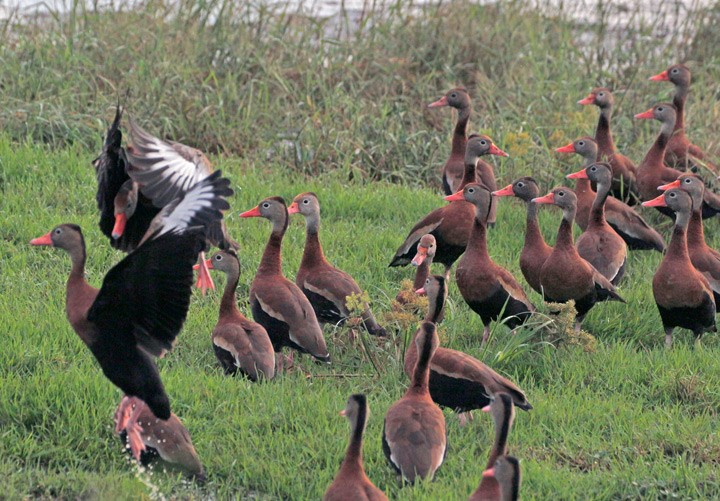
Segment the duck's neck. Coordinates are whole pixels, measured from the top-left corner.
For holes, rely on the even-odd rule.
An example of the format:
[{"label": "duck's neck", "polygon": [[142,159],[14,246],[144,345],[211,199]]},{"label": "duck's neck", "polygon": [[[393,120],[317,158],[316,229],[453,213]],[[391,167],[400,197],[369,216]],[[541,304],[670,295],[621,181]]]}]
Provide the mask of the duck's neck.
[{"label": "duck's neck", "polygon": [[[424,319],[424,321],[433,323],[437,324],[443,317],[444,315],[445,295],[445,291],[440,291],[437,296],[432,298],[428,297],[429,301],[428,306],[428,310]],[[416,341],[413,339],[413,343]]]},{"label": "duck's neck", "polygon": [[688,93],[688,88],[684,86],[677,86],[676,91],[673,98],[673,104],[676,109],[676,121],[674,126],[673,131],[684,129],[684,108]]},{"label": "duck's neck", "polygon": [[[410,390],[414,393],[424,394],[428,392],[429,378],[429,365],[432,354],[432,343],[428,341],[423,344],[423,349],[419,352],[417,361],[412,376],[412,383]],[[420,333],[421,336],[428,336],[424,329]]]},{"label": "duck's neck", "polygon": [[702,219],[702,210],[701,207],[693,210],[688,226],[687,235],[687,241],[689,246],[705,246],[704,229]]},{"label": "duck's neck", "polygon": [[341,471],[345,470],[347,473],[360,471],[364,471],[362,464],[362,443],[366,419],[367,419],[367,410],[365,406],[358,407],[358,415],[353,427],[349,444],[345,457],[341,466]]},{"label": "duck's neck", "polygon": [[432,262],[432,258],[428,255],[425,259],[417,268],[413,284],[413,290],[418,290],[424,286],[425,282],[429,275]]},{"label": "duck's neck", "polygon": [[538,216],[538,204],[531,202],[527,202],[526,219],[526,228],[524,244],[525,247],[534,247],[544,245],[545,242],[539,227]]},{"label": "duck's neck", "polygon": [[575,216],[576,209],[574,208],[563,209],[563,217],[558,232],[555,248],[574,248],[573,237],[573,227],[572,227]]},{"label": "duck's neck", "polygon": [[273,228],[261,260],[258,270],[258,274],[273,274],[278,275],[282,273],[282,268],[281,247],[284,234],[287,228],[288,220],[287,215],[280,220],[273,222]]},{"label": "duck's neck", "polygon": [[676,215],[676,220],[671,239],[667,252],[666,259],[672,258],[676,260],[690,262],[689,257],[687,243],[687,232],[690,216],[687,212],[678,212]]},{"label": "duck's neck", "polygon": [[455,127],[452,142],[452,148],[451,155],[460,156],[464,156],[467,142],[467,131],[471,110],[470,106],[466,106],[458,109],[458,118]]},{"label": "duck's neck", "polygon": [[507,442],[513,418],[512,413],[506,413],[500,422],[495,425],[495,437],[493,446],[485,469],[493,467],[499,456],[507,454]]},{"label": "duck's neck", "polygon": [[609,193],[610,188],[610,184],[599,183],[597,187],[598,191],[592,204],[589,222],[588,223],[588,227],[601,227],[606,225],[605,214],[605,203]]},{"label": "duck's neck", "polygon": [[611,154],[616,152],[616,148],[612,136],[610,128],[610,122],[612,115],[612,107],[610,106],[600,107],[600,114],[595,135],[595,139],[598,144],[598,150],[600,154]]},{"label": "duck's neck", "polygon": [[220,308],[220,316],[232,315],[238,312],[236,300],[236,288],[239,281],[239,264],[237,268],[227,272],[227,280],[221,301]]},{"label": "duck's neck", "polygon": [[466,250],[466,253],[484,260],[489,260],[490,259],[488,251],[486,234],[487,234],[485,219],[487,215],[487,209],[482,210],[478,207],[476,207],[476,212]]},{"label": "duck's neck", "polygon": [[325,262],[324,254],[319,239],[319,216],[317,215],[306,216],[306,241],[301,263],[301,267],[306,268]]},{"label": "duck's neck", "polygon": [[657,165],[662,166],[664,162],[665,151],[669,140],[673,132],[673,125],[669,122],[663,122],[661,129],[661,131],[653,145],[646,155],[641,165]]},{"label": "duck's neck", "polygon": [[467,159],[466,157],[464,172],[462,180],[460,186],[458,187],[458,191],[462,190],[466,185],[472,183],[476,182],[476,170],[477,162],[479,157],[475,157],[474,159]]}]

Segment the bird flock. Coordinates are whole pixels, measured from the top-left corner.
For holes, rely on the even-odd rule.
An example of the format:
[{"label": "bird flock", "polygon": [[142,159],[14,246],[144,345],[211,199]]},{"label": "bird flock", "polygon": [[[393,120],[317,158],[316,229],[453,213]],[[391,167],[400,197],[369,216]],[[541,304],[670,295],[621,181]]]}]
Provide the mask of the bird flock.
[{"label": "bird flock", "polygon": [[[687,67],[679,63],[650,79],[669,82],[676,86],[672,103],[660,103],[634,118],[660,121],[660,133],[639,165],[617,151],[610,128],[614,101],[610,88],[595,88],[577,104],[598,106],[600,113],[595,135],[582,137],[555,151],[581,155],[584,168],[566,176],[575,182],[574,189],[559,185],[543,195],[536,180],[526,175],[499,189],[491,165],[481,158],[487,155],[508,156],[488,136],[468,133],[472,99],[464,88],[453,88],[429,108],[451,107],[457,110],[451,153],[440,174],[446,203],[415,223],[391,259],[390,266],[415,265],[414,293],[428,297],[428,308],[405,354],[404,371],[410,381],[406,391],[385,413],[381,445],[389,463],[406,483],[433,478],[448,452],[444,407],[456,412],[462,425],[472,418],[471,410],[488,411],[495,425],[495,437],[487,463],[471,500],[519,499],[521,462],[508,454],[508,440],[516,409],[533,409],[521,388],[468,354],[440,346],[436,325],[443,321],[448,288],[453,281],[468,306],[484,323],[481,344],[489,340],[491,322],[502,322],[513,331],[532,317],[536,310],[518,279],[492,259],[486,233],[497,224],[496,209],[500,198],[513,196],[525,201],[527,217],[525,239],[519,262],[524,281],[550,303],[574,302],[577,330],[593,305],[608,300],[625,302],[616,289],[626,275],[628,250],[652,250],[665,253],[651,284],[669,348],[675,328],[690,329],[699,341],[704,332],[715,331],[716,302],[720,293],[720,254],[705,244],[702,220],[720,214],[720,201],[696,172],[718,173],[706,154],[687,139],[683,113],[692,75]],[[237,306],[236,290],[240,273],[237,243],[230,237],[223,217],[233,193],[229,182],[198,149],[153,136],[129,117],[130,142],[123,145],[123,110],[119,105],[95,164],[100,228],[112,247],[128,254],[106,274],[99,290],[85,280],[86,247],[81,227],[66,222],[29,243],[60,248],[68,252],[72,265],[66,288],[66,315],[72,327],[94,355],[106,377],[125,394],[115,413],[115,429],[135,459],[145,465],[158,456],[202,482],[207,476],[186,428],[173,412],[154,360],[172,350],[187,315],[194,280],[203,293],[214,287],[211,270],[223,272],[227,278],[211,340],[215,355],[226,375],[240,374],[252,381],[268,381],[280,376],[294,352],[308,354],[320,363],[332,363],[323,334],[323,324],[339,325],[357,313],[363,328],[372,336],[384,337],[392,334],[378,323],[354,278],[327,262],[320,240],[320,201],[313,192],[299,193],[288,206],[282,197],[268,196],[239,217],[267,219],[272,228],[249,292],[252,321]],[[362,442],[369,411],[366,395],[353,394],[341,414],[351,422],[350,442],[339,471],[324,495],[327,500],[376,500],[388,498],[363,472]],[[305,249],[294,283],[282,274],[282,242],[292,214],[301,214],[306,224]],[[545,242],[537,221],[540,205],[556,205],[563,213],[554,247]],[[669,244],[636,210],[639,203],[675,220]],[[443,264],[444,274],[431,274],[432,262]],[[574,222],[584,231],[574,240]],[[206,259],[211,246],[220,249]]]}]

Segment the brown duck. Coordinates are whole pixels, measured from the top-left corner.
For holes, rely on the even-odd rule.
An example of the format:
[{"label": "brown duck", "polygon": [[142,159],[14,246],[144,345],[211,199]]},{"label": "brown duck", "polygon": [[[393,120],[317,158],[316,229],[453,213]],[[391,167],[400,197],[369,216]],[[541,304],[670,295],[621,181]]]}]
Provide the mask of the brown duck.
[{"label": "brown duck", "polygon": [[701,208],[705,186],[701,177],[693,174],[684,174],[675,181],[659,187],[662,191],[674,188],[678,188],[689,193],[693,203],[693,209],[688,226],[687,235],[688,254],[693,265],[707,280],[712,290],[716,306],[720,300],[720,253],[708,246],[705,241],[703,224],[701,214]]},{"label": "brown duck", "polygon": [[226,274],[227,280],[221,302],[218,321],[212,333],[212,342],[215,354],[225,373],[233,375],[241,373],[253,381],[257,381],[261,379],[272,379],[275,374],[275,357],[272,344],[267,332],[263,326],[246,318],[237,307],[236,296],[236,290],[239,279],[240,265],[237,254],[232,250],[220,251],[207,260],[206,264],[209,270],[216,269]]},{"label": "brown duck", "polygon": [[470,501],[517,501],[519,498],[519,493],[521,481],[521,472],[519,460],[513,456],[505,455],[499,457],[492,468],[488,469],[483,472],[483,478],[491,478],[495,480],[499,487],[499,492],[495,491],[489,497],[470,498]]},{"label": "brown duck", "polygon": [[599,119],[595,134],[595,140],[598,146],[596,161],[606,162],[611,166],[612,174],[611,194],[621,200],[625,200],[631,203],[635,203],[635,194],[636,166],[631,160],[617,151],[610,128],[610,123],[614,102],[614,98],[610,90],[604,87],[599,87],[592,90],[588,96],[577,103],[583,105],[596,105],[600,111]]},{"label": "brown duck", "polygon": [[665,342],[667,347],[672,346],[672,335],[675,327],[690,329],[698,342],[704,332],[716,332],[715,322],[716,306],[708,280],[691,264],[687,243],[687,230],[694,203],[690,194],[678,188],[671,188],[662,195],[650,201],[644,202],[643,206],[658,207],[668,207],[676,212],[676,220],[668,250],[664,257],[653,278],[653,293],[661,318],[665,333]]},{"label": "brown duck", "polygon": [[[317,196],[313,193],[308,192],[297,195],[288,209],[289,214],[299,213],[305,217],[306,225],[306,241],[301,263],[296,276],[296,283],[311,303],[319,322],[337,324],[343,323],[352,315],[346,303],[349,296],[358,296],[362,294],[362,290],[351,276],[343,271],[333,266],[326,260],[319,238],[320,214],[320,205]],[[369,305],[365,304],[361,316],[365,329],[372,335],[382,336],[386,334],[385,329],[378,324],[370,310]]]},{"label": "brown duck", "polygon": [[[507,454],[507,443],[509,434],[514,420],[515,414],[513,400],[510,395],[503,393],[492,395],[492,401],[489,406],[483,409],[491,414],[494,423],[495,433],[495,439],[486,466],[486,470],[492,468],[496,463],[499,458]],[[470,496],[469,501],[492,500],[499,500],[503,499],[501,485],[493,475],[489,475],[483,474],[481,481],[476,491]]]},{"label": "brown duck", "polygon": [[705,152],[686,137],[684,119],[685,106],[691,83],[691,73],[688,67],[682,64],[677,64],[656,75],[649,78],[653,81],[670,81],[675,87],[675,93],[673,97],[673,104],[678,112],[672,135],[667,146],[665,161],[668,165],[684,171],[701,166],[706,168],[715,176],[719,175],[718,167],[709,161]]},{"label": "brown duck", "polygon": [[471,232],[466,251],[461,258],[456,269],[456,280],[461,294],[472,310],[480,316],[484,324],[483,343],[487,342],[490,332],[490,323],[494,320],[503,320],[512,329],[525,322],[535,310],[517,280],[505,269],[493,262],[488,251],[486,233],[486,221],[492,196],[487,189],[476,183],[470,183],[460,192],[444,198],[449,201],[465,200],[475,206],[475,215]]},{"label": "brown duck", "polygon": [[[630,250],[655,250],[662,252],[665,246],[662,236],[647,223],[633,208],[614,197],[608,196],[605,202],[605,217],[607,222],[626,243]],[[576,179],[575,192],[577,199],[577,212],[576,221],[583,231],[587,230],[592,206],[595,200],[596,193],[592,189],[590,179]],[[563,147],[555,149],[559,153],[576,153],[583,157],[585,168],[595,163],[597,144],[592,138],[582,137]]]},{"label": "brown duck", "polygon": [[320,361],[330,363],[330,358],[322,332],[313,308],[307,298],[298,287],[283,276],[282,271],[281,244],[287,228],[289,217],[284,200],[279,197],[270,197],[261,201],[255,208],[242,213],[239,217],[263,217],[271,222],[272,230],[258,269],[250,288],[250,302],[254,319],[266,329],[276,354],[276,373],[282,371],[284,362],[281,351],[284,346],[309,354]]},{"label": "brown duck", "polygon": [[536,181],[531,177],[521,177],[501,190],[493,192],[492,195],[497,197],[506,196],[514,196],[524,201],[527,205],[525,238],[520,257],[520,268],[528,284],[538,293],[542,294],[540,283],[540,271],[545,261],[552,252],[553,248],[546,243],[540,230],[537,213],[538,205],[531,200],[539,196],[539,189]]},{"label": "brown duck", "polygon": [[369,413],[366,396],[362,394],[354,394],[349,397],[346,408],[339,414],[348,418],[351,426],[351,433],[350,442],[340,469],[332,483],[325,492],[323,501],[344,501],[351,500],[374,501],[387,501],[387,496],[370,481],[363,468],[362,449],[363,436]]},{"label": "brown duck", "polygon": [[[435,261],[444,264],[446,276],[449,276],[449,271],[453,264],[465,250],[473,223],[474,207],[469,203],[462,201],[458,201],[432,211],[413,227],[405,240],[397,250],[389,267],[408,265],[415,254],[417,243],[422,236],[429,233],[435,237],[437,246]],[[487,136],[475,136],[468,140],[465,157],[465,170],[460,190],[467,184],[476,180],[475,166],[479,158],[484,154],[506,155],[503,151],[496,147]]]},{"label": "brown duck", "polygon": [[605,204],[608,197],[612,178],[612,172],[610,166],[603,162],[597,162],[566,177],[570,179],[587,179],[596,183],[598,190],[591,209],[587,230],[580,235],[576,242],[576,247],[579,255],[587,261],[614,285],[618,285],[624,276],[627,259],[627,247],[624,241],[605,220]]},{"label": "brown duck", "polygon": [[[442,407],[449,408],[459,413],[465,413],[485,407],[491,400],[490,395],[502,392],[510,395],[517,406],[524,410],[533,409],[523,391],[508,379],[500,375],[483,363],[471,356],[459,351],[446,348],[438,347],[430,363],[429,391],[433,401]],[[416,290],[418,294],[428,294],[428,311],[423,321],[437,323],[443,314],[447,290],[445,278],[439,275],[432,275],[427,278],[423,288]],[[418,359],[418,351],[413,338],[405,353],[404,366],[405,373],[410,377]],[[422,332],[418,331],[416,336]]]},{"label": "brown duck", "polygon": [[[149,231],[135,250],[107,272],[100,290],[88,285],[84,276],[86,257],[85,241],[80,226],[62,223],[44,236],[31,240],[31,244],[61,248],[70,254],[72,265],[66,288],[66,313],[70,324],[98,361],[106,377],[130,397],[125,403],[136,407],[126,430],[135,430],[138,413],[147,405],[155,416],[163,420],[170,419],[170,404],[153,357],[161,357],[172,348],[186,318],[190,300],[193,275],[192,267],[205,242],[205,225],[223,217],[221,211],[230,208],[225,198],[233,194],[228,181],[217,171],[174,201],[156,216]],[[141,450],[133,450],[135,457],[139,458]],[[130,443],[142,443],[136,436]]]},{"label": "brown duck", "polygon": [[395,402],[389,409],[385,417],[382,439],[383,450],[387,459],[395,470],[409,483],[414,483],[416,478],[431,479],[443,462],[447,451],[447,443],[444,414],[433,401],[430,395],[428,386],[429,382],[430,362],[439,344],[435,323],[423,322],[420,327],[420,332],[415,337],[415,343],[419,354],[409,387],[402,398]]},{"label": "brown duck", "polygon": [[571,300],[575,300],[576,318],[576,330],[580,330],[581,324],[586,314],[597,302],[609,300],[625,301],[615,291],[614,286],[599,272],[578,254],[573,242],[573,223],[575,216],[577,199],[573,191],[564,187],[554,188],[547,196],[533,199],[536,203],[556,205],[562,209],[563,214],[555,246],[552,253],[544,263],[541,271],[540,280],[546,301],[563,303]]}]

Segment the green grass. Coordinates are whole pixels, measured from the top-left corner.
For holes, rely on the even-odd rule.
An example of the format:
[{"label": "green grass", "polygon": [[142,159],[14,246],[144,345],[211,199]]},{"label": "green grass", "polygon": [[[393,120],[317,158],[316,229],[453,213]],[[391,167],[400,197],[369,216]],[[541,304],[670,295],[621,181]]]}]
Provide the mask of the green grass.
[{"label": "green grass", "polygon": [[[159,364],[174,409],[189,430],[209,476],[203,488],[162,472],[139,473],[123,453],[112,429],[112,413],[120,398],[64,318],[64,284],[71,263],[60,250],[31,248],[27,241],[66,221],[82,224],[89,247],[87,278],[95,286],[122,255],[112,250],[97,228],[92,165],[117,96],[129,91],[128,108],[150,131],[203,147],[231,179],[237,191],[227,218],[232,236],[241,243],[240,304],[248,313],[247,292],[269,232],[268,222],[236,217],[266,196],[316,191],[322,204],[321,238],[330,261],[352,274],[373,299],[373,308],[381,318],[410,270],[385,267],[411,225],[423,214],[443,204],[437,189],[438,170],[447,156],[451,114],[423,108],[454,84],[466,84],[475,100],[471,129],[489,133],[512,158],[494,161],[499,184],[532,173],[547,189],[579,166],[577,157],[558,157],[549,150],[594,130],[598,112],[574,104],[598,83],[616,88],[615,140],[626,154],[639,161],[657,132],[657,124],[637,124],[630,116],[671,95],[671,86],[645,81],[677,60],[689,60],[694,72],[688,111],[689,136],[711,151],[718,151],[720,58],[716,52],[718,9],[689,14],[664,45],[650,35],[653,23],[612,35],[605,24],[579,27],[550,11],[518,13],[519,1],[488,7],[451,3],[415,16],[398,11],[383,18],[370,11],[362,22],[375,28],[360,34],[327,35],[328,22],[227,2],[187,2],[174,12],[161,2],[149,2],[145,10],[113,15],[75,8],[74,15],[0,28],[0,85],[4,100],[0,115],[0,322],[3,332],[0,359],[0,497],[87,498],[187,497],[320,498],[343,458],[349,432],[346,421],[336,416],[351,392],[367,392],[372,413],[364,447],[368,476],[393,499],[465,499],[478,483],[494,432],[486,414],[464,428],[447,412],[450,450],[435,482],[401,489],[381,452],[380,437],[383,414],[406,387],[401,361],[404,342],[416,327],[405,327],[387,340],[367,339],[379,372],[344,329],[325,329],[334,364],[330,368],[299,360],[306,373],[294,373],[264,385],[223,377],[209,345],[216,317],[220,294],[195,295],[176,349]],[[524,388],[535,410],[518,414],[509,450],[523,460],[523,499],[719,498],[720,340],[711,334],[695,349],[690,333],[678,331],[673,351],[665,351],[659,315],[652,299],[651,278],[661,257],[658,253],[632,253],[621,293],[629,304],[601,304],[590,313],[584,326],[599,339],[595,353],[529,340],[531,332],[510,340],[506,328],[497,326],[488,349],[480,351],[481,323],[451,285],[447,316],[441,328],[443,344],[480,357]],[[502,200],[489,243],[494,259],[520,277],[517,260],[524,230],[524,210],[517,201]],[[305,242],[302,220],[293,219],[284,244],[285,272],[292,279]],[[540,210],[545,237],[552,241],[561,215],[551,208]],[[596,35],[598,44],[576,44],[578,29]],[[720,247],[716,221],[706,223],[711,245]],[[213,8],[226,9],[218,24],[207,21]],[[683,37],[699,25],[699,36],[690,44]],[[604,44],[611,36],[620,40],[616,47]]]}]

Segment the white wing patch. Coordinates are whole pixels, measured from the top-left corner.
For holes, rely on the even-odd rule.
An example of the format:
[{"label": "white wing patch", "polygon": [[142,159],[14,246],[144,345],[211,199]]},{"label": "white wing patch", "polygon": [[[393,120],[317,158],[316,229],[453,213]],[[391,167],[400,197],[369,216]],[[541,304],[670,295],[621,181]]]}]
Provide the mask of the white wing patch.
[{"label": "white wing patch", "polygon": [[234,360],[234,365],[240,369],[240,364],[238,354],[233,344],[229,342],[220,336],[213,338],[213,343],[217,346],[229,352],[233,356]]},{"label": "white wing patch", "polygon": [[329,291],[325,289],[315,287],[311,284],[309,282],[305,281],[303,285],[307,289],[325,298],[330,301],[336,306],[336,310],[333,312],[343,316],[349,316],[349,313],[346,308],[344,302],[339,300]]},{"label": "white wing patch", "polygon": [[198,183],[189,191],[176,203],[169,204],[162,210],[160,214],[162,218],[162,226],[157,236],[167,233],[180,233],[188,229],[195,216],[203,210],[208,208],[212,208],[217,199],[215,192],[215,187],[210,183]]}]

